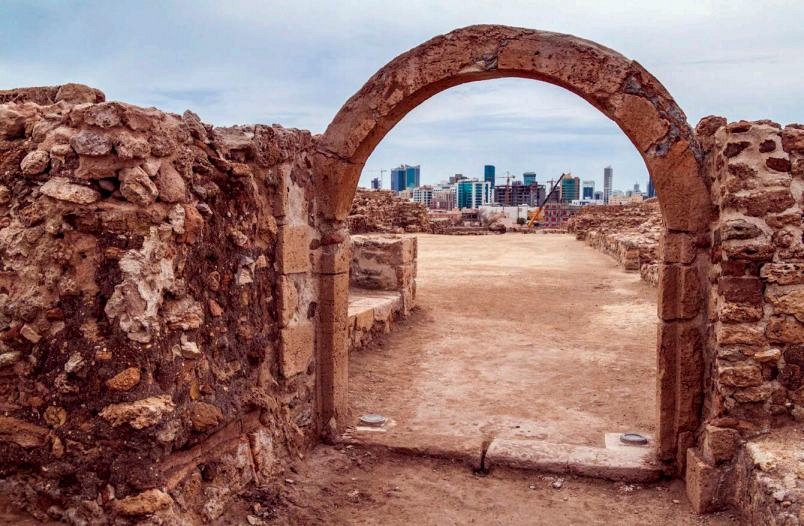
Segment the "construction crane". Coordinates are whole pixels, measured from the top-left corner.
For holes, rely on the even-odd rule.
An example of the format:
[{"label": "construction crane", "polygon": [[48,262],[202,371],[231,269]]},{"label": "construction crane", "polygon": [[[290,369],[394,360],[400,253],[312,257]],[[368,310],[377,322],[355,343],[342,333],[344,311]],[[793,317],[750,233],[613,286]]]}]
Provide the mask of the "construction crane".
[{"label": "construction crane", "polygon": [[529,220],[527,224],[527,228],[532,228],[536,223],[542,221],[544,218],[544,213],[543,209],[545,205],[558,187],[562,180],[567,174],[563,173],[562,174],[552,187],[536,210],[529,212]]},{"label": "construction crane", "polygon": [[363,170],[363,172],[368,173],[375,173],[379,172],[380,176],[380,189],[382,189],[384,182],[384,173],[388,172],[388,170],[386,169],[377,169],[373,170]]}]

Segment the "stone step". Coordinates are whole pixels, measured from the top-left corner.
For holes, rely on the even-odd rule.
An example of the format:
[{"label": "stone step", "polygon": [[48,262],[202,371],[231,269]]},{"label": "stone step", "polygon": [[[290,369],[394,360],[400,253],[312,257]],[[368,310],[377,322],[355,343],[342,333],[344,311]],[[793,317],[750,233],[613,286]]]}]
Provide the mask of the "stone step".
[{"label": "stone step", "polygon": [[574,475],[617,481],[634,482],[651,482],[659,480],[663,475],[662,465],[656,459],[652,440],[645,446],[631,446],[618,443],[619,434],[611,433],[606,436],[606,447],[599,447],[571,444],[559,444],[533,439],[496,438],[484,440],[481,436],[473,437],[404,432],[388,428],[359,428],[348,431],[339,438],[339,443],[370,449],[378,449],[406,455],[435,457],[460,461],[475,469],[510,468],[557,474]]}]

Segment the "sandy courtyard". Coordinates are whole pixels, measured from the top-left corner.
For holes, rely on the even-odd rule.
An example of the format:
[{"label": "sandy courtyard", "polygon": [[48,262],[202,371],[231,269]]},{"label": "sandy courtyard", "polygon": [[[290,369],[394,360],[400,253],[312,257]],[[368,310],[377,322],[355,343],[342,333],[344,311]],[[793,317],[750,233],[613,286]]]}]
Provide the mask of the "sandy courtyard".
[{"label": "sandy courtyard", "polygon": [[641,281],[638,274],[621,271],[613,259],[566,235],[509,235],[455,236],[418,235],[417,311],[390,334],[350,357],[350,400],[354,416],[366,413],[382,413],[393,420],[398,431],[445,435],[532,438],[551,442],[602,446],[605,432],[655,433],[656,289]]}]

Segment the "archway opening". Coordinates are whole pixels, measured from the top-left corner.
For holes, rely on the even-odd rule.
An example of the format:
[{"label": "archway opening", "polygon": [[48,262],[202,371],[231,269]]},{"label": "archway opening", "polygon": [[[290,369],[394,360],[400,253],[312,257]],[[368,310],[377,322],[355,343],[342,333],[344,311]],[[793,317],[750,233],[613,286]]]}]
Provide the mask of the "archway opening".
[{"label": "archway opening", "polygon": [[[673,467],[680,467],[697,426],[701,400],[701,326],[704,314],[700,304],[704,285],[694,236],[705,228],[709,219],[708,193],[700,174],[697,144],[683,114],[664,88],[637,63],[599,45],[567,35],[496,26],[473,26],[436,38],[398,57],[377,73],[340,111],[319,141],[315,162],[319,186],[319,209],[322,232],[345,234],[344,221],[364,163],[386,133],[407,113],[433,95],[455,85],[492,78],[515,77],[542,80],[564,88],[580,96],[616,123],[639,151],[655,184],[665,223],[658,300],[661,321],[657,347],[657,448],[659,458]],[[348,273],[335,257],[321,268],[323,297],[318,345],[320,422],[328,432],[344,429],[348,412],[348,360],[344,338],[347,322],[344,283],[348,283]],[[349,249],[344,246],[330,250],[341,253]]]},{"label": "archway opening", "polygon": [[[387,217],[414,200],[428,207],[428,225],[409,224],[403,237],[416,239],[415,309],[387,335],[376,336],[389,328],[382,316],[403,308],[405,290],[376,290],[388,285],[375,279],[378,248],[371,236],[356,235],[350,283],[349,399],[352,423],[360,428],[360,415],[380,414],[388,418],[385,440],[428,446],[435,436],[472,442],[512,440],[555,448],[579,446],[603,450],[615,435],[634,431],[652,439],[656,434],[655,383],[656,291],[629,262],[630,274],[612,256],[597,251],[565,231],[564,220],[587,206],[598,206],[605,200],[581,195],[581,181],[602,191],[612,183],[604,179],[613,163],[618,176],[607,200],[626,203],[622,184],[628,180],[628,201],[635,202],[634,185],[646,187],[647,171],[641,157],[619,128],[587,103],[562,88],[521,79],[497,79],[455,87],[438,94],[415,108],[383,139],[367,161],[360,187],[377,178],[374,166],[394,166],[393,159],[405,159],[418,166],[413,181],[407,181],[391,205],[388,191],[358,190],[366,207],[355,206],[349,220],[351,233],[405,230],[402,217]],[[517,225],[515,219],[533,214],[555,186],[540,228]],[[482,196],[464,195],[463,189],[483,184]],[[657,242],[658,226],[644,237],[644,245]],[[425,202],[429,190],[439,199],[452,202]],[[439,233],[409,232],[433,226]],[[372,328],[365,327],[364,316],[376,319]],[[563,172],[569,185],[555,185]],[[385,187],[401,182],[385,178]],[[450,226],[443,225],[443,217],[453,218]],[[396,271],[405,267],[388,261]]]}]

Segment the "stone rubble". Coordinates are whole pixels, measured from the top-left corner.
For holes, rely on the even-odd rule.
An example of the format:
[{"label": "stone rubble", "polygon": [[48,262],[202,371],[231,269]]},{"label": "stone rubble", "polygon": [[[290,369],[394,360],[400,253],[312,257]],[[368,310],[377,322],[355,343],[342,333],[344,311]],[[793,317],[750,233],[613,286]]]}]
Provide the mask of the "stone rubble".
[{"label": "stone rubble", "polygon": [[375,233],[401,233],[408,232],[433,233],[433,226],[428,216],[427,208],[420,204],[399,197],[389,190],[380,190],[376,191],[363,188],[358,188],[353,201],[351,210],[347,220],[350,233],[354,234]]}]

